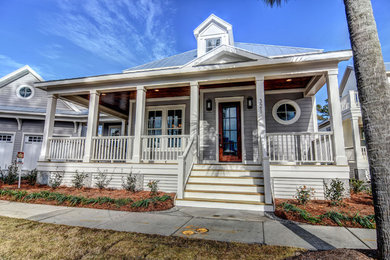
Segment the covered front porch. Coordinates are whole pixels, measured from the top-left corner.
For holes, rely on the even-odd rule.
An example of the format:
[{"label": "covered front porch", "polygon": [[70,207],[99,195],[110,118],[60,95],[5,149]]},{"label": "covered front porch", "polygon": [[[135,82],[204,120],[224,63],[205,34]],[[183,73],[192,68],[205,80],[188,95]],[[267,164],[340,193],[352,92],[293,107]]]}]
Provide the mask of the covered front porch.
[{"label": "covered front porch", "polygon": [[[341,125],[340,101],[338,94],[337,69],[308,68],[285,68],[285,72],[269,71],[265,74],[246,72],[231,76],[225,74],[210,76],[205,79],[200,76],[189,81],[168,78],[159,83],[155,81],[136,82],[114,82],[70,88],[54,87],[49,90],[43,143],[38,169],[47,172],[63,171],[71,177],[77,170],[95,174],[100,171],[107,171],[115,180],[113,187],[119,188],[123,176],[130,172],[142,175],[143,188],[151,178],[160,180],[163,191],[175,191],[179,200],[185,198],[187,182],[198,184],[202,176],[190,176],[194,170],[212,179],[217,172],[230,175],[201,186],[213,185],[226,181],[230,193],[238,192],[231,182],[235,178],[250,180],[251,184],[244,181],[240,186],[256,186],[254,197],[259,204],[272,205],[273,193],[279,189],[274,185],[275,181],[297,178],[294,174],[305,167],[314,173],[320,166],[347,166],[342,129],[334,126]],[[88,108],[88,121],[80,137],[53,137],[54,113],[58,97]],[[317,124],[315,94],[327,82],[332,132],[319,132]],[[99,120],[102,114],[112,117],[119,128],[109,131],[98,129],[105,122]],[[326,174],[312,177],[322,181],[328,178]],[[344,168],[335,175],[344,177]],[[300,183],[305,184],[305,179],[301,176]]]}]

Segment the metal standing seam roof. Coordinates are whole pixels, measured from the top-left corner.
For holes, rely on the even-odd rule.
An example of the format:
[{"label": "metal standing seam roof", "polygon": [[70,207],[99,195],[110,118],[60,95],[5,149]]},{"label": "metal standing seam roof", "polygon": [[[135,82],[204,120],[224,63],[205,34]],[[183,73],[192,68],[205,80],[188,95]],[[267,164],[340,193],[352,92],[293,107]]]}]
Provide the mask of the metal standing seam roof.
[{"label": "metal standing seam roof", "polygon": [[[320,49],[293,47],[272,45],[248,43],[235,42],[235,47],[245,50],[249,52],[263,56],[269,57],[273,57],[289,55],[293,55],[311,53],[319,53],[324,51]],[[141,65],[137,66],[124,70],[125,73],[131,71],[163,68],[174,67],[182,66],[188,63],[197,58],[197,50],[196,49],[165,58],[160,60],[154,61]]]},{"label": "metal standing seam roof", "polygon": [[[41,113],[45,113],[47,109],[43,108],[38,108],[26,107],[8,106],[0,106],[0,110],[8,111],[21,112]],[[56,114],[73,115],[86,115],[88,114],[88,110],[83,110],[79,112],[67,110],[56,110]]]}]

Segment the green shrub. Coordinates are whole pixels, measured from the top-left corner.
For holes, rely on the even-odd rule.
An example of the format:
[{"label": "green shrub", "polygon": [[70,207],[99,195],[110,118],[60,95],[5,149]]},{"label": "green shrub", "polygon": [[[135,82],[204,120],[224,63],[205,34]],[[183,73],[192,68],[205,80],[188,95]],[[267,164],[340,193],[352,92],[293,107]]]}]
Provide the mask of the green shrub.
[{"label": "green shrub", "polygon": [[78,189],[79,189],[83,188],[85,179],[88,177],[88,174],[84,173],[85,172],[81,173],[79,173],[76,169],[76,172],[73,178],[72,182],[74,187]]},{"label": "green shrub", "polygon": [[123,189],[124,189],[131,192],[135,192],[136,190],[136,176],[133,175],[131,171],[129,174],[127,174],[126,178],[123,178],[122,176],[122,185]]},{"label": "green shrub", "polygon": [[343,194],[345,190],[343,183],[343,182],[338,179],[332,179],[332,180],[329,187],[328,186],[326,183],[324,183],[325,189],[324,195],[327,200],[330,200],[332,205],[338,205],[342,202],[343,198]]},{"label": "green shrub", "polygon": [[369,195],[372,196],[372,188],[371,184],[366,186],[364,191]]},{"label": "green shrub", "polygon": [[54,189],[58,188],[61,184],[64,176],[64,172],[63,171],[61,172],[57,172],[51,173],[50,179],[49,183],[52,188]]},{"label": "green shrub", "polygon": [[352,178],[351,180],[350,178],[350,183],[351,189],[354,193],[358,193],[364,191],[365,189],[364,181]]},{"label": "green shrub", "polygon": [[304,205],[309,201],[310,201],[312,197],[313,197],[315,193],[313,188],[306,187],[305,185],[303,186],[299,186],[301,187],[297,188],[297,192],[295,197],[298,201],[300,204]]},{"label": "green shrub", "polygon": [[0,175],[1,180],[4,184],[13,185],[18,179],[18,171],[19,169],[17,164],[15,160],[11,165],[8,166],[8,170],[6,174],[4,171],[1,171],[1,177]]},{"label": "green shrub", "polygon": [[37,180],[38,170],[36,169],[34,169],[29,172],[29,173],[24,176],[26,177],[24,177],[28,184],[32,186],[36,184]]},{"label": "green shrub", "polygon": [[150,189],[150,194],[151,196],[155,196],[157,194],[158,190],[158,185],[159,181],[157,180],[150,180],[147,185]]},{"label": "green shrub", "polygon": [[107,188],[112,179],[113,178],[109,178],[109,180],[107,174],[108,173],[99,171],[97,175],[94,179],[95,179],[96,183],[95,184],[100,190],[103,189]]}]

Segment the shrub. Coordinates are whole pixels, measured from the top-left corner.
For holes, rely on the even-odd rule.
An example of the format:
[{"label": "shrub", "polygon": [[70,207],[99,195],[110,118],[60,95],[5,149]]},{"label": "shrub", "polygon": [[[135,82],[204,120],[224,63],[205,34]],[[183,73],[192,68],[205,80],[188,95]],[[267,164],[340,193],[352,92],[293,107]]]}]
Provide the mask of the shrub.
[{"label": "shrub", "polygon": [[345,190],[343,183],[343,182],[338,179],[332,179],[332,180],[329,187],[328,186],[325,182],[325,198],[328,200],[330,200],[332,205],[338,205],[342,202],[343,198],[343,194]]},{"label": "shrub", "polygon": [[38,170],[36,169],[34,169],[30,171],[25,177],[25,179],[29,185],[33,185],[32,186],[36,184],[37,180]]},{"label": "shrub", "polygon": [[107,174],[108,173],[99,171],[98,175],[94,178],[96,182],[95,184],[100,190],[103,189],[107,188],[112,179],[113,178],[109,178],[109,180]]},{"label": "shrub", "polygon": [[302,186],[300,186],[297,190],[296,196],[295,197],[298,201],[300,204],[304,205],[309,201],[310,201],[312,197],[313,197],[315,193],[313,188],[306,187],[306,185]]},{"label": "shrub", "polygon": [[88,177],[88,174],[84,173],[85,172],[81,173],[79,173],[76,169],[76,172],[72,181],[74,187],[78,189],[79,189],[83,188],[85,179]]},{"label": "shrub", "polygon": [[148,184],[147,185],[150,189],[150,194],[151,196],[155,196],[157,194],[158,190],[158,182],[160,181],[156,180],[150,180]]},{"label": "shrub", "polygon": [[15,160],[11,165],[8,166],[8,169],[7,173],[1,171],[1,175],[0,177],[2,182],[5,184],[11,185],[15,183],[18,179],[18,171],[19,169],[17,164]]},{"label": "shrub", "polygon": [[371,184],[366,186],[364,191],[369,195],[372,196],[372,188]]},{"label": "shrub", "polygon": [[49,183],[52,188],[54,189],[58,188],[61,184],[64,176],[64,172],[63,171],[61,172],[55,172],[51,174]]},{"label": "shrub", "polygon": [[123,189],[124,189],[131,192],[135,192],[136,190],[136,176],[131,173],[133,172],[131,172],[126,176],[125,180],[122,176],[122,185]]},{"label": "shrub", "polygon": [[364,191],[365,189],[364,181],[356,179],[354,179],[354,178],[350,180],[350,184],[351,188],[354,193],[358,193]]}]

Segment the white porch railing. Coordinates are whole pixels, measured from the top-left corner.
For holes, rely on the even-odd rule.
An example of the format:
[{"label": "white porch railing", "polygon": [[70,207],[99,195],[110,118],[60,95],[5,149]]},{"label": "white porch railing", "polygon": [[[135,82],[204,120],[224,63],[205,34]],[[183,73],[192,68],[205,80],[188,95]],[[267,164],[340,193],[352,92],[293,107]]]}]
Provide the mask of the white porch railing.
[{"label": "white porch railing", "polygon": [[191,138],[188,145],[185,150],[182,156],[179,156],[178,159],[179,166],[178,167],[178,186],[177,197],[180,199],[184,198],[183,197],[184,189],[189,177],[194,164],[194,161],[196,153],[197,153],[194,138]]},{"label": "white porch railing", "polygon": [[156,136],[141,136],[141,160],[146,161],[164,161],[162,162],[171,161],[177,161],[179,156],[183,154],[189,140],[189,135],[160,135]]},{"label": "white porch railing", "polygon": [[76,161],[80,161],[84,158],[85,142],[85,137],[53,137],[49,138],[50,147],[47,159],[52,160],[63,160]]},{"label": "white porch railing", "polygon": [[368,159],[367,150],[366,146],[361,146],[361,150],[363,159],[367,160]]},{"label": "white porch railing", "polygon": [[306,132],[300,132],[298,133],[271,133],[267,134],[267,146],[269,158],[271,163],[284,163],[288,162],[299,163],[334,163],[333,152],[333,142],[332,140],[333,132],[318,132],[314,133]]},{"label": "white porch railing", "polygon": [[355,156],[354,147],[345,147],[345,150],[346,156],[349,162],[350,161],[355,161]]},{"label": "white porch railing", "polygon": [[350,90],[348,93],[348,94],[341,98],[340,102],[341,104],[341,110],[344,111],[353,108],[358,108],[360,107],[360,103],[358,93],[357,91]]},{"label": "white porch railing", "polygon": [[92,160],[97,161],[109,161],[113,162],[116,161],[122,161],[131,160],[132,156],[134,137],[132,136],[97,136],[92,138],[93,145]]}]

